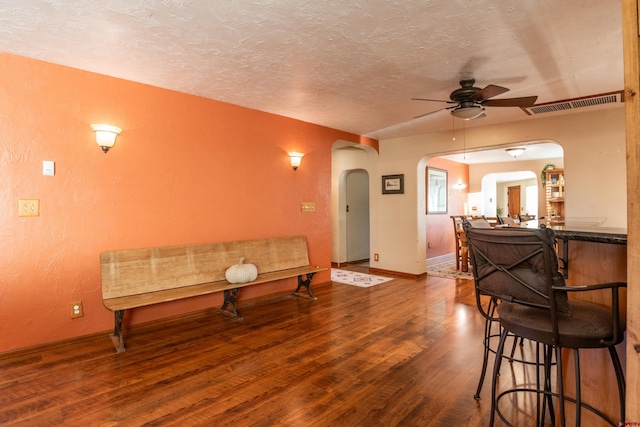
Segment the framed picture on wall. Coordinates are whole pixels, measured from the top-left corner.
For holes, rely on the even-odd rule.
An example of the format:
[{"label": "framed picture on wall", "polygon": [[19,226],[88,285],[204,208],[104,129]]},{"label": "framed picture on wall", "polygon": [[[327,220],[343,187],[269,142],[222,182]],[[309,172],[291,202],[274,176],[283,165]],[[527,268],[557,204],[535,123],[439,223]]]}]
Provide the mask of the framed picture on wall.
[{"label": "framed picture on wall", "polygon": [[448,171],[434,168],[427,168],[427,214],[446,214],[448,211]]},{"label": "framed picture on wall", "polygon": [[404,194],[404,174],[398,174],[396,175],[392,175],[382,176],[382,194]]}]

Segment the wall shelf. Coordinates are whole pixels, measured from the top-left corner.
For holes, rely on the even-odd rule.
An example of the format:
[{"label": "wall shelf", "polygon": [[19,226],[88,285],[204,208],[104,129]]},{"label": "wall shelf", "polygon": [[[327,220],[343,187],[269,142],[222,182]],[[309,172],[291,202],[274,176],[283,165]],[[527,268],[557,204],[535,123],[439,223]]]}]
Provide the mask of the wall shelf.
[{"label": "wall shelf", "polygon": [[545,191],[546,199],[546,216],[553,224],[560,224],[564,223],[565,213],[565,192],[564,169],[545,169],[546,179]]}]

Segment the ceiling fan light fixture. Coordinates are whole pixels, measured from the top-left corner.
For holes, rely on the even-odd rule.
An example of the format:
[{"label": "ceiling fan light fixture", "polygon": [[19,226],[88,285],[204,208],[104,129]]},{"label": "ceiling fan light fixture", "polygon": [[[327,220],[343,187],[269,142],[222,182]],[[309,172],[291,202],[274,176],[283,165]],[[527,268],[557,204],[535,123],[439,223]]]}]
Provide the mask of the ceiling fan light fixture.
[{"label": "ceiling fan light fixture", "polygon": [[506,149],[506,152],[515,158],[516,158],[520,155],[525,152],[526,148],[522,147],[513,147],[515,148],[510,148]]},{"label": "ceiling fan light fixture", "polygon": [[484,107],[477,105],[465,107],[458,107],[451,111],[451,113],[454,117],[459,118],[465,120],[470,120],[478,117],[484,113]]}]

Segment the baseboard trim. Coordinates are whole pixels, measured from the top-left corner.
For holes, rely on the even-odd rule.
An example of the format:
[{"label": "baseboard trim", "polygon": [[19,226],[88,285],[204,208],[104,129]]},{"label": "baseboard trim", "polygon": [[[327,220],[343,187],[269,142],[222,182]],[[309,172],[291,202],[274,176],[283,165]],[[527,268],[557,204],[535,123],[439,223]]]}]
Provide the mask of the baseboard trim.
[{"label": "baseboard trim", "polygon": [[394,271],[375,268],[374,268],[369,267],[369,272],[370,274],[379,273],[393,275],[397,276],[410,278],[415,279],[419,279],[426,278],[427,275],[425,271],[425,273],[417,274],[413,274],[404,272],[400,272]]},{"label": "baseboard trim", "polygon": [[426,261],[426,265],[429,266],[445,262],[454,261],[455,261],[455,253],[448,253],[450,254],[445,254],[437,257],[429,258]]},{"label": "baseboard trim", "polygon": [[360,260],[348,262],[331,262],[331,267],[334,268],[341,268],[350,265],[360,265],[364,263],[368,263],[370,259],[362,259],[364,260]]}]

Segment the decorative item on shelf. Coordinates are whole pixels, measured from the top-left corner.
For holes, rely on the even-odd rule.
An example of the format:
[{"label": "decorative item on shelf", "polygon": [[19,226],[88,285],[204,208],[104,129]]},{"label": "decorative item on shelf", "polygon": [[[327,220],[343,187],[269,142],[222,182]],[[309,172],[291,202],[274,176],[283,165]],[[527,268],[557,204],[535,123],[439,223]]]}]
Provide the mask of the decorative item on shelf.
[{"label": "decorative item on shelf", "polygon": [[509,154],[514,157],[514,159],[526,151],[526,148],[524,147],[514,147],[512,148],[507,148],[505,151]]},{"label": "decorative item on shelf", "polygon": [[544,166],[542,171],[541,174],[541,182],[543,187],[547,186],[546,185],[546,170],[549,169],[553,169],[556,167],[555,164],[549,163]]},{"label": "decorative item on shelf", "polygon": [[104,124],[92,124],[91,126],[94,131],[96,135],[96,143],[100,146],[104,153],[106,153],[114,146],[117,135],[123,130],[115,126]]},{"label": "decorative item on shelf", "polygon": [[291,164],[295,172],[301,163],[301,160],[304,155],[303,153],[295,152],[290,152],[288,153],[290,158]]},{"label": "decorative item on shelf", "polygon": [[253,264],[244,264],[244,257],[242,257],[238,263],[228,268],[225,272],[225,276],[226,280],[230,283],[247,283],[252,281],[256,279],[258,274],[257,267]]}]

